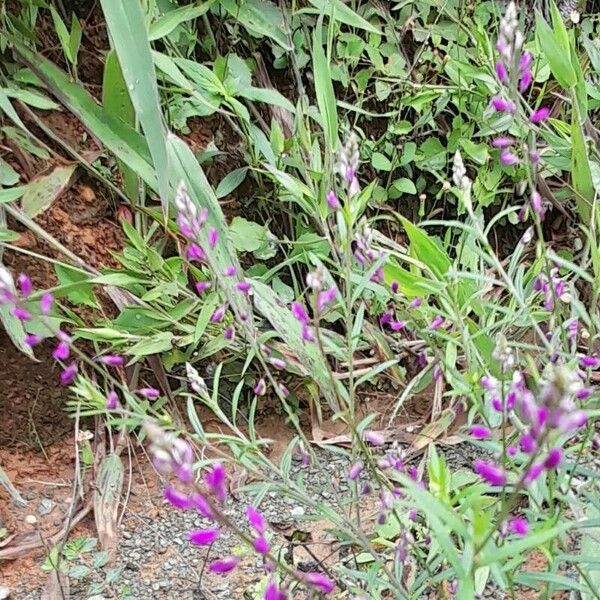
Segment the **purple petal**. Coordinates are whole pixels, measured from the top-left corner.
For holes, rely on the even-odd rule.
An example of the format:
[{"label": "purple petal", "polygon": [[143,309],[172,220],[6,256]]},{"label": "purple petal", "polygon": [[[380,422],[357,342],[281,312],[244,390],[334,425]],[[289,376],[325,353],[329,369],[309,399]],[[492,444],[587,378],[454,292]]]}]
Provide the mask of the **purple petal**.
[{"label": "purple petal", "polygon": [[215,573],[224,574],[229,572],[235,568],[240,562],[240,557],[231,556],[218,560],[211,562],[208,567],[210,571]]},{"label": "purple petal", "polygon": [[291,306],[293,315],[299,322],[304,323],[309,323],[309,318],[308,314],[306,310],[302,304],[296,301],[293,301]]},{"label": "purple petal", "polygon": [[250,291],[251,287],[251,283],[246,281],[240,281],[236,283],[236,288],[241,292],[246,293]]},{"label": "purple petal", "polygon": [[496,75],[501,82],[504,83],[508,82],[508,73],[506,68],[503,62],[502,61],[498,61],[495,66]]},{"label": "purple petal", "polygon": [[527,520],[522,517],[515,517],[510,520],[509,525],[509,530],[513,533],[520,536],[526,536],[529,530],[529,526]]},{"label": "purple petal", "polygon": [[209,237],[209,244],[211,248],[215,247],[218,241],[218,231],[214,227],[209,230],[208,239]]},{"label": "purple petal", "polygon": [[492,141],[492,146],[496,148],[506,148],[514,144],[514,139],[510,137],[506,136],[499,136]]},{"label": "purple petal", "polygon": [[340,209],[341,207],[340,203],[334,191],[329,191],[326,196],[326,200],[328,205],[331,209],[336,210]]},{"label": "purple petal", "polygon": [[69,385],[73,382],[78,371],[78,367],[77,363],[73,361],[63,370],[60,376],[60,381],[62,385]]},{"label": "purple petal", "polygon": [[22,295],[26,297],[30,295],[33,291],[33,286],[30,278],[25,274],[23,273],[18,276],[17,284],[18,283],[20,290]]},{"label": "purple petal", "polygon": [[544,467],[549,470],[557,468],[560,464],[562,459],[562,451],[559,447],[555,447],[550,450],[544,462]]},{"label": "purple petal", "polygon": [[264,536],[260,536],[254,540],[254,547],[257,553],[263,555],[267,555],[270,550],[270,545]]},{"label": "purple petal", "polygon": [[534,124],[538,124],[542,122],[547,119],[551,112],[549,108],[545,107],[541,107],[534,111],[530,116],[529,120]]},{"label": "purple petal", "polygon": [[270,362],[275,368],[280,370],[284,369],[287,365],[286,361],[280,358],[275,357],[271,357]]},{"label": "purple petal", "polygon": [[211,282],[207,281],[198,281],[195,285],[196,290],[198,294],[202,294],[206,291],[211,287]]},{"label": "purple petal", "polygon": [[316,572],[309,572],[302,575],[307,584],[315,588],[322,593],[327,594],[331,593],[335,587],[335,582],[330,579],[324,575],[320,573]]},{"label": "purple petal", "polygon": [[475,425],[471,427],[470,432],[473,437],[482,440],[491,438],[491,433],[490,429],[484,426],[479,425]]},{"label": "purple petal", "polygon": [[150,387],[146,387],[148,388],[141,388],[137,390],[137,393],[149,400],[154,400],[160,397],[160,393],[157,389]]},{"label": "purple petal", "polygon": [[214,514],[212,509],[208,501],[201,494],[197,493],[192,496],[191,503],[198,511],[204,518],[210,519],[214,519]]},{"label": "purple petal", "polygon": [[126,362],[123,356],[111,354],[112,355],[107,355],[100,357],[99,361],[108,366],[115,367],[121,366]]},{"label": "purple petal", "polygon": [[70,348],[68,342],[64,341],[60,341],[53,351],[52,356],[55,360],[59,360],[63,361],[69,358],[70,352]]},{"label": "purple petal", "polygon": [[209,529],[205,529],[190,531],[188,534],[188,538],[190,542],[196,545],[210,545],[214,543],[218,538],[220,534],[219,530],[216,528],[211,528]]},{"label": "purple petal", "polygon": [[350,468],[348,472],[348,479],[351,481],[355,481],[360,475],[364,467],[363,462],[359,460],[359,461],[355,462]]},{"label": "purple petal", "polygon": [[600,365],[600,359],[596,357],[590,356],[584,356],[580,358],[579,364],[582,368],[586,368],[597,369]]},{"label": "purple petal", "polygon": [[250,525],[256,532],[260,534],[264,534],[266,527],[266,522],[262,514],[254,507],[249,505],[246,509],[246,516]]},{"label": "purple petal", "polygon": [[33,334],[27,334],[24,340],[27,345],[31,347],[35,346],[40,343],[42,339],[39,335]]},{"label": "purple petal", "polygon": [[13,309],[11,314],[16,318],[21,321],[31,321],[32,317],[31,313],[23,307],[15,306]]},{"label": "purple petal", "polygon": [[506,484],[507,479],[504,470],[500,467],[492,463],[486,462],[482,460],[476,460],[474,463],[474,470],[487,482],[495,486],[502,486]]},{"label": "purple petal", "polygon": [[167,486],[164,491],[164,498],[174,507],[183,510],[187,510],[193,507],[192,500],[185,494],[181,492],[175,488],[171,486]]},{"label": "purple petal", "polygon": [[107,397],[105,407],[108,411],[116,410],[119,405],[118,397],[117,393],[113,390],[112,390],[108,393]]},{"label": "purple petal", "polygon": [[380,432],[374,431],[365,431],[363,435],[363,439],[368,443],[374,446],[381,446],[385,444],[385,439],[384,435]]}]

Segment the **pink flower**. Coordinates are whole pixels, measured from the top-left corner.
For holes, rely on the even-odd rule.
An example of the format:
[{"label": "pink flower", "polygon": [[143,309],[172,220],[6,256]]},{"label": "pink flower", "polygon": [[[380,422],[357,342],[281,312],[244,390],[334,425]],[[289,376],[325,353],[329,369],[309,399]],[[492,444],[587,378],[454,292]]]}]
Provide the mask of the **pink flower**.
[{"label": "pink flower", "polygon": [[211,287],[211,283],[207,281],[198,281],[195,285],[196,290],[198,294],[202,294],[206,291]]},{"label": "pink flower", "polygon": [[320,573],[316,572],[309,572],[303,574],[303,578],[307,584],[315,588],[322,593],[327,594],[331,593],[335,587],[335,582],[330,579],[324,575]]},{"label": "pink flower", "polygon": [[285,591],[278,588],[277,583],[272,579],[267,585],[264,596],[264,600],[288,600],[288,596]]},{"label": "pink flower", "polygon": [[522,94],[529,88],[533,80],[533,76],[531,70],[526,70],[522,75],[520,79],[519,86],[519,90]]},{"label": "pink flower", "polygon": [[23,307],[15,306],[13,309],[11,314],[16,318],[21,321],[31,321],[32,317],[31,313]]},{"label": "pink flower", "polygon": [[529,120],[534,124],[538,124],[542,122],[547,119],[551,112],[549,108],[545,107],[541,107],[534,111],[530,116]]},{"label": "pink flower", "polygon": [[69,342],[62,340],[64,341],[60,341],[53,351],[52,356],[55,360],[59,360],[63,361],[68,359],[70,352]]},{"label": "pink flower", "polygon": [[19,276],[17,281],[22,295],[25,297],[29,296],[33,291],[33,286],[30,278],[26,274],[22,273]]},{"label": "pink flower", "polygon": [[326,200],[328,205],[331,209],[336,210],[340,209],[341,207],[340,203],[334,191],[329,191],[326,196]]},{"label": "pink flower", "polygon": [[530,454],[534,452],[537,447],[537,445],[532,435],[528,433],[527,434],[523,434],[520,438],[519,442],[521,450],[526,454]]},{"label": "pink flower", "polygon": [[259,534],[264,534],[266,527],[266,522],[263,516],[257,509],[250,505],[246,509],[246,516],[251,527],[255,531]]},{"label": "pink flower", "polygon": [[70,385],[74,381],[76,374],[77,376],[78,368],[77,363],[73,361],[63,370],[60,376],[60,381],[62,385]]},{"label": "pink flower", "polygon": [[118,396],[117,393],[113,390],[111,390],[107,395],[106,403],[105,406],[106,410],[113,411],[111,410],[116,410],[119,404],[118,400]]},{"label": "pink flower", "polygon": [[240,562],[240,558],[235,556],[231,556],[211,562],[208,567],[210,571],[215,573],[224,574],[229,572],[235,568]]},{"label": "pink flower", "polygon": [[506,454],[510,457],[514,457],[517,453],[517,447],[515,446],[508,446],[506,450]]},{"label": "pink flower", "polygon": [[436,330],[440,328],[443,324],[444,323],[444,319],[442,316],[438,315],[433,320],[428,327],[432,330]]},{"label": "pink flower", "polygon": [[379,432],[375,431],[365,431],[363,435],[364,440],[371,445],[376,446],[381,446],[385,444],[385,438],[383,434]]},{"label": "pink flower", "polygon": [[187,510],[193,507],[191,499],[185,494],[181,492],[175,488],[171,486],[167,486],[164,490],[163,495],[165,499],[174,507],[183,510]]},{"label": "pink flower", "polygon": [[234,266],[230,266],[224,269],[224,275],[228,277],[234,277],[236,274],[236,269]]},{"label": "pink flower", "polygon": [[412,300],[409,305],[409,308],[416,308],[420,307],[422,303],[422,299],[418,297]]},{"label": "pink flower", "polygon": [[211,248],[215,247],[218,241],[218,237],[219,237],[217,229],[213,227],[214,228],[210,228],[208,236],[209,240],[209,244]]},{"label": "pink flower", "polygon": [[360,475],[364,467],[363,462],[359,460],[359,461],[355,462],[350,468],[348,472],[348,479],[351,481],[355,481]]},{"label": "pink flower", "polygon": [[533,58],[531,53],[528,51],[524,51],[520,57],[519,62],[519,67],[522,71],[530,68],[533,62]]},{"label": "pink flower", "polygon": [[506,484],[507,479],[504,470],[500,467],[492,463],[486,462],[482,460],[476,460],[474,463],[474,470],[486,481],[492,485],[497,486],[502,486]]},{"label": "pink flower", "polygon": [[227,308],[227,304],[222,304],[224,305],[219,306],[213,313],[210,319],[212,323],[217,323],[222,321],[225,315]]},{"label": "pink flower", "polygon": [[562,459],[562,451],[559,447],[555,447],[550,450],[544,462],[544,467],[547,469],[554,469],[558,467]]},{"label": "pink flower", "polygon": [[[576,430],[583,426],[587,421],[587,414],[581,410],[576,410],[572,412],[562,415],[558,421],[558,427],[561,432],[571,432]],[[588,392],[590,391],[584,388],[584,391]],[[580,399],[578,394],[578,399]]]},{"label": "pink flower", "polygon": [[496,111],[500,112],[513,113],[516,108],[513,102],[496,96],[491,99],[491,104]]},{"label": "pink flower", "polygon": [[332,286],[329,289],[319,292],[317,299],[317,304],[319,312],[320,312],[328,305],[332,303],[335,299],[337,295],[337,288]]},{"label": "pink flower", "polygon": [[500,154],[500,160],[503,165],[507,166],[511,166],[516,164],[519,162],[519,158],[515,154],[511,152],[507,149],[504,149]]},{"label": "pink flower", "polygon": [[522,517],[513,517],[509,522],[509,530],[513,533],[522,537],[527,535],[528,531],[529,531],[529,527],[528,523],[526,519]]},{"label": "pink flower", "polygon": [[196,545],[210,545],[214,543],[218,538],[220,534],[219,530],[216,528],[208,528],[210,529],[205,529],[190,531],[188,534],[188,538],[190,542]]},{"label": "pink flower", "polygon": [[204,482],[210,490],[222,504],[225,500],[227,495],[226,488],[226,472],[224,467],[221,463],[217,463],[209,470],[208,470],[204,477]]},{"label": "pink flower", "polygon": [[146,387],[148,388],[141,388],[137,390],[137,393],[149,400],[154,400],[159,398],[160,394],[159,390],[156,389],[151,387]]},{"label": "pink flower", "polygon": [[308,314],[306,310],[302,304],[296,301],[293,301],[291,307],[293,316],[301,323],[309,323],[309,318]]},{"label": "pink flower", "polygon": [[590,356],[584,356],[580,358],[579,364],[582,368],[586,368],[597,369],[600,365],[600,359],[596,357]]},{"label": "pink flower", "polygon": [[499,80],[503,83],[507,83],[508,81],[508,73],[506,68],[503,62],[502,61],[498,61],[495,66],[495,68],[496,74]]},{"label": "pink flower", "polygon": [[187,250],[187,256],[188,260],[200,262],[206,260],[206,254],[202,248],[197,244],[191,244]]},{"label": "pink flower", "polygon": [[394,332],[400,331],[406,327],[406,321],[402,320],[398,320],[400,321],[393,321],[390,323],[390,327],[392,331],[396,331]]},{"label": "pink flower", "polygon": [[540,464],[535,464],[530,468],[525,477],[524,480],[525,485],[529,485],[535,481],[541,474],[544,470],[544,463],[538,463]]},{"label": "pink flower", "polygon": [[514,144],[514,139],[510,137],[506,136],[500,136],[492,140],[492,146],[496,148],[506,148]]},{"label": "pink flower", "polygon": [[122,366],[125,362],[124,356],[111,354],[100,357],[99,361],[108,366],[115,367]]},{"label": "pink flower", "polygon": [[263,396],[266,390],[266,384],[264,379],[260,378],[256,384],[253,391],[256,396]]},{"label": "pink flower", "polygon": [[470,430],[471,434],[474,438],[482,440],[491,438],[491,433],[490,429],[484,426],[478,425],[473,425]]},{"label": "pink flower", "polygon": [[270,362],[276,369],[280,370],[285,369],[287,365],[286,361],[280,358],[275,357],[271,357]]},{"label": "pink flower", "polygon": [[33,334],[27,334],[24,340],[27,345],[31,347],[35,346],[40,343],[42,339],[39,335]]},{"label": "pink flower", "polygon": [[210,519],[214,519],[213,511],[208,501],[201,495],[201,494],[197,493],[192,496],[191,503],[198,511],[204,518]]},{"label": "pink flower", "polygon": [[251,288],[252,287],[250,282],[244,281],[240,281],[236,283],[236,287],[239,292],[245,293],[249,292]]},{"label": "pink flower", "polygon": [[270,550],[270,545],[266,538],[261,535],[255,539],[254,543],[254,547],[257,553],[263,555],[267,555]]}]

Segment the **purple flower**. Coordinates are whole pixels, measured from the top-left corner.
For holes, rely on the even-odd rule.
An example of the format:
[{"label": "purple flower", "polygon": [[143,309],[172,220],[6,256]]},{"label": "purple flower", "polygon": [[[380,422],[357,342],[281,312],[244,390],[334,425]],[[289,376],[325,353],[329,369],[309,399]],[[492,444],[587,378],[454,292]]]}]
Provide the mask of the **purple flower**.
[{"label": "purple flower", "polygon": [[236,274],[236,268],[233,266],[229,266],[225,268],[223,274],[228,277],[234,277]]},{"label": "purple flower", "polygon": [[398,281],[394,280],[392,280],[390,287],[393,294],[397,293],[399,288],[399,284]]},{"label": "purple flower", "polygon": [[302,339],[306,342],[314,342],[316,338],[314,336],[309,326],[303,323],[302,328]]},{"label": "purple flower", "polygon": [[530,116],[529,120],[534,124],[538,124],[542,122],[547,119],[551,112],[549,108],[545,107],[541,107],[534,111]]},{"label": "purple flower", "polygon": [[499,80],[503,83],[507,83],[508,81],[508,73],[506,67],[502,61],[498,61],[495,66],[495,68],[496,74]]},{"label": "purple flower", "polygon": [[296,301],[293,301],[291,307],[293,316],[301,323],[309,323],[309,317],[307,312],[302,304]]},{"label": "purple flower", "polygon": [[206,291],[211,287],[211,282],[207,281],[198,281],[195,285],[196,290],[198,294],[202,294]]},{"label": "purple flower", "polygon": [[18,277],[17,281],[22,295],[25,297],[29,296],[33,291],[33,286],[30,278],[26,274],[22,273]]},{"label": "purple flower", "polygon": [[197,493],[192,496],[191,503],[198,511],[204,518],[210,519],[214,519],[213,511],[208,501],[201,495],[201,494]]},{"label": "purple flower", "polygon": [[320,292],[319,293],[317,299],[317,304],[319,312],[320,312],[328,305],[332,303],[335,299],[337,295],[337,288],[333,286],[328,289]]},{"label": "purple flower", "polygon": [[562,451],[559,447],[555,447],[550,450],[544,462],[544,467],[547,469],[554,469],[558,467],[562,459]]},{"label": "purple flower", "polygon": [[329,191],[326,196],[326,200],[329,207],[333,210],[337,210],[341,208],[341,206],[339,201],[334,191]]},{"label": "purple flower", "polygon": [[254,531],[261,535],[265,533],[266,529],[266,522],[263,516],[254,506],[248,505],[246,509],[246,516],[251,527]]},{"label": "purple flower", "polygon": [[224,305],[219,306],[213,313],[210,319],[212,323],[217,323],[222,321],[225,315],[226,311],[228,307],[227,304],[222,304]]},{"label": "purple flower", "polygon": [[112,411],[117,409],[119,404],[118,400],[118,396],[116,392],[112,389],[107,395],[107,397],[105,405],[106,410]]},{"label": "purple flower", "polygon": [[470,432],[473,437],[482,440],[491,438],[491,433],[490,429],[484,426],[479,425],[475,425],[471,427]]},{"label": "purple flower", "polygon": [[68,359],[70,352],[69,342],[62,340],[64,341],[60,341],[53,351],[52,356],[55,360],[59,360],[63,361]]},{"label": "purple flower", "polygon": [[537,449],[537,444],[535,440],[531,434],[527,433],[522,435],[519,440],[519,444],[522,452],[529,454],[533,453]]},{"label": "purple flower", "polygon": [[437,315],[430,324],[429,327],[432,330],[436,330],[440,328],[444,322],[444,318],[440,315]]},{"label": "purple flower", "polygon": [[181,492],[175,488],[171,486],[167,486],[164,490],[163,495],[165,500],[171,504],[175,508],[183,510],[187,510],[193,507],[191,499],[185,494]]},{"label": "purple flower", "polygon": [[32,317],[31,313],[23,307],[15,306],[13,309],[11,314],[16,318],[21,321],[31,321]]},{"label": "purple flower", "polygon": [[215,247],[218,241],[218,232],[216,228],[212,227],[213,228],[210,228],[208,236],[209,240],[209,244],[211,248]]},{"label": "purple flower", "polygon": [[205,529],[190,531],[188,534],[188,538],[190,542],[196,545],[200,545],[204,546],[213,544],[218,538],[220,534],[219,530],[216,528],[208,528],[210,529]]},{"label": "purple flower", "polygon": [[287,365],[286,361],[280,358],[275,357],[271,357],[270,362],[276,369],[280,370],[285,369]]},{"label": "purple flower", "polygon": [[492,485],[497,486],[501,486],[505,485],[507,480],[506,475],[503,469],[497,465],[481,460],[476,460],[474,463],[474,470],[486,481]]},{"label": "purple flower", "polygon": [[487,391],[493,392],[496,391],[497,385],[497,379],[493,377],[485,375],[481,378],[480,383],[483,388]]},{"label": "purple flower", "polygon": [[236,567],[240,561],[240,558],[235,556],[230,556],[222,559],[217,560],[210,563],[208,568],[212,572],[222,574],[228,573]]},{"label": "purple flower", "polygon": [[529,530],[529,526],[527,520],[522,517],[513,517],[509,522],[509,530],[513,533],[521,537],[526,536]]},{"label": "purple flower", "polygon": [[194,243],[189,246],[187,250],[187,256],[188,260],[193,261],[200,262],[206,260],[206,254],[202,248],[197,244]]},{"label": "purple flower", "polygon": [[26,344],[31,347],[35,346],[40,343],[42,339],[39,335],[33,334],[27,334],[24,339],[25,343]]},{"label": "purple flower", "polygon": [[288,600],[288,596],[285,591],[278,588],[277,584],[274,580],[270,580],[265,589],[264,600]]},{"label": "purple flower", "polygon": [[524,480],[525,485],[529,485],[535,481],[541,474],[545,469],[544,463],[538,463],[540,464],[535,464],[530,468],[525,477]]},{"label": "purple flower", "polygon": [[420,307],[422,303],[422,299],[418,297],[416,297],[410,302],[409,307],[410,308],[416,308]]},{"label": "purple flower", "polygon": [[263,555],[267,555],[270,550],[270,545],[266,538],[261,535],[255,539],[254,543],[254,547],[257,553]]},{"label": "purple flower", "polygon": [[244,281],[240,281],[236,283],[236,286],[237,290],[243,293],[248,293],[252,287],[250,282]]},{"label": "purple flower", "polygon": [[600,365],[600,359],[596,357],[590,356],[584,356],[580,358],[579,364],[582,368],[586,368],[597,369]]},{"label": "purple flower", "polygon": [[256,396],[263,396],[266,390],[266,383],[264,379],[265,378],[260,378],[256,384],[253,391]]},{"label": "purple flower", "polygon": [[407,322],[403,320],[399,320],[397,321],[393,321],[390,323],[390,327],[392,331],[396,331],[394,332],[400,331],[406,327]]},{"label": "purple flower", "polygon": [[315,588],[324,594],[329,594],[334,590],[335,586],[335,582],[330,579],[324,575],[320,573],[316,572],[309,572],[303,574],[303,578],[307,584]]},{"label": "purple flower", "polygon": [[348,472],[348,479],[351,481],[355,481],[360,475],[363,470],[364,466],[362,461],[358,460],[360,461],[355,462],[350,468]]},{"label": "purple flower", "polygon": [[522,94],[529,88],[533,80],[533,76],[531,70],[527,70],[523,72],[523,73],[520,79],[519,86],[519,90]]},{"label": "purple flower", "polygon": [[62,385],[69,385],[73,382],[78,371],[78,367],[77,362],[73,361],[63,370],[60,376],[60,381]]},{"label": "purple flower", "polygon": [[160,391],[155,388],[149,387],[145,388],[141,388],[137,390],[137,393],[147,399],[152,400],[158,399],[160,395]]},{"label": "purple flower", "polygon": [[496,148],[506,148],[514,144],[514,139],[508,136],[499,136],[492,141],[492,146]]},{"label": "purple flower", "polygon": [[533,62],[533,58],[532,54],[528,51],[526,51],[521,54],[519,61],[519,69],[522,71],[530,68]]},{"label": "purple flower", "polygon": [[519,158],[513,153],[507,149],[503,149],[500,155],[500,160],[503,165],[507,166],[511,166],[516,164],[519,162]]},{"label": "purple flower", "polygon": [[385,439],[384,435],[380,432],[374,431],[365,431],[363,435],[363,439],[368,443],[374,446],[381,446],[385,444]]},{"label": "purple flower", "polygon": [[506,450],[506,454],[510,457],[514,457],[517,453],[517,447],[515,446],[508,446]]},{"label": "purple flower", "polygon": [[231,341],[234,339],[235,335],[235,328],[233,325],[229,325],[224,331],[223,335],[226,340]]},{"label": "purple flower", "polygon": [[204,475],[204,481],[209,489],[217,498],[222,504],[225,500],[227,495],[226,488],[226,472],[224,467],[221,463],[217,463]]},{"label": "purple flower", "polygon": [[115,367],[122,366],[125,362],[124,357],[120,355],[111,354],[103,356],[98,360],[104,364],[111,367]]},{"label": "purple flower", "polygon": [[513,113],[516,108],[513,102],[496,96],[491,99],[491,104],[496,111],[500,112]]}]

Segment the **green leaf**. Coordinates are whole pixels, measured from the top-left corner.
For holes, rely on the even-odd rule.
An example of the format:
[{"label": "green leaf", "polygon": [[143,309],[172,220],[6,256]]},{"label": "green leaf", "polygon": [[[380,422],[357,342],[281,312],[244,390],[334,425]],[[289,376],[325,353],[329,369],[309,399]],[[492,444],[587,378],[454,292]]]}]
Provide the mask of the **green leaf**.
[{"label": "green leaf", "polygon": [[129,166],[153,189],[157,189],[157,181],[146,142],[142,136],[122,121],[107,114],[85,90],[82,86],[72,82],[70,78],[61,70],[41,55],[32,51],[18,40],[11,37],[11,42],[15,50],[21,59],[44,83],[50,90],[69,110],[74,113],[90,131],[116,156]]},{"label": "green leaf", "polygon": [[[585,556],[593,557],[596,561],[600,560],[600,527],[584,529],[581,533],[580,552],[582,560]],[[594,590],[600,590],[600,563],[596,563],[595,566],[586,566],[586,579],[591,582]],[[586,517],[593,519],[600,517],[600,511],[595,507],[589,506],[586,511]],[[597,597],[589,591],[582,591],[582,600],[590,600]],[[586,580],[581,576],[580,583],[585,584]]]},{"label": "green leaf", "polygon": [[140,357],[168,351],[172,348],[174,335],[169,331],[165,331],[149,337],[138,342],[128,349],[128,353],[136,359]]},{"label": "green leaf", "polygon": [[71,30],[68,41],[68,46],[69,54],[74,65],[78,62],[78,54],[81,42],[82,35],[82,31],[81,26],[79,20],[74,12],[72,14]]},{"label": "green leaf", "polygon": [[591,208],[593,204],[595,196],[595,190],[583,132],[578,113],[577,105],[574,103],[571,128],[572,148],[571,164],[572,166],[572,184],[576,194],[575,198],[579,216],[584,224],[589,224],[591,216]]},{"label": "green leaf", "polygon": [[50,10],[55,29],[65,55],[69,62],[73,63],[74,61],[70,51],[70,35],[64,22],[55,8],[51,4]]},{"label": "green leaf", "polygon": [[555,7],[553,7],[553,24],[554,28],[553,30],[539,13],[536,14],[536,36],[537,44],[544,55],[549,65],[553,75],[563,88],[568,89],[576,83],[576,76],[571,63],[571,56],[568,36],[561,17],[555,20],[554,16]]},{"label": "green leaf", "polygon": [[30,346],[25,343],[26,332],[25,331],[22,322],[16,318],[11,313],[11,306],[7,303],[0,304],[0,320],[12,342],[18,349],[29,357],[33,359],[34,355]]},{"label": "green leaf", "polygon": [[392,188],[401,194],[407,194],[416,195],[417,191],[415,184],[411,180],[407,178],[400,178],[393,181]]},{"label": "green leaf", "polygon": [[322,22],[322,16],[321,16],[313,32],[313,72],[316,97],[326,141],[329,150],[333,152],[337,149],[338,143],[338,122],[336,100],[329,65],[329,61],[326,56],[323,49],[321,40]]},{"label": "green leaf", "polygon": [[1,158],[0,159],[0,187],[8,186],[12,186],[18,183],[20,178],[18,173],[13,169],[11,165]]},{"label": "green leaf", "polygon": [[267,232],[266,227],[255,222],[249,221],[242,217],[236,216],[232,221],[229,227],[229,237],[236,250],[240,252],[254,252],[260,248],[267,238]]},{"label": "green leaf", "polygon": [[5,88],[4,91],[8,97],[11,97],[19,100],[35,108],[43,110],[57,110],[60,108],[58,104],[40,92],[28,89],[16,88]]},{"label": "green leaf", "polygon": [[293,114],[295,113],[295,107],[290,101],[277,90],[269,88],[248,87],[238,90],[239,95],[251,100],[259,102],[263,102],[271,105],[280,107],[288,111]]},{"label": "green leaf", "polygon": [[387,171],[392,171],[392,164],[388,157],[383,154],[379,152],[374,152],[371,158],[371,163],[374,168],[378,170]]},{"label": "green leaf", "polygon": [[397,281],[399,286],[399,291],[404,295],[410,298],[421,297],[441,292],[443,289],[443,284],[436,281],[411,272],[398,265],[394,260],[388,259],[384,266],[384,275],[386,283],[390,285],[392,281]]},{"label": "green leaf", "polygon": [[60,167],[56,167],[50,174],[39,177],[27,184],[26,189],[21,201],[21,207],[24,213],[33,219],[44,211],[61,195],[64,190],[68,188],[71,178],[77,165],[73,164],[68,166]]},{"label": "green leaf", "polygon": [[232,17],[238,21],[253,35],[257,37],[268,37],[272,39],[283,48],[288,51],[294,50],[290,47],[286,34],[286,21],[283,16],[282,10],[271,3],[264,0],[220,0],[220,4],[229,14]]},{"label": "green leaf", "polygon": [[5,203],[11,202],[21,197],[27,190],[27,186],[26,185],[22,186],[14,187],[7,189],[0,189],[0,204]]},{"label": "green leaf", "polygon": [[191,5],[173,9],[167,12],[156,20],[150,27],[148,39],[152,41],[163,38],[168,35],[181,24],[187,21],[198,18],[206,13],[214,3],[214,0],[208,0],[198,5]]},{"label": "green leaf", "polygon": [[[106,57],[103,74],[102,95],[102,103],[106,113],[122,121],[133,129],[136,123],[135,111],[127,90],[126,85],[117,56],[114,50],[110,50]],[[139,181],[135,171],[126,165],[123,161],[119,160],[118,165],[122,175],[124,188],[128,198],[135,204],[137,202]]]},{"label": "green leaf", "polygon": [[340,0],[310,0],[310,3],[318,9],[323,14],[330,16],[335,20],[353,27],[372,33],[380,35],[381,31],[355,12],[347,5]]},{"label": "green leaf", "polygon": [[162,115],[154,67],[143,14],[139,0],[128,0],[127,4],[119,0],[100,0],[112,42],[118,57],[124,79],[151,154],[158,183],[158,189],[164,211],[166,210],[169,192],[169,166],[166,143],[166,131]]},{"label": "green leaf", "polygon": [[427,266],[438,279],[442,279],[451,266],[451,262],[448,256],[433,239],[422,229],[412,223],[404,217],[400,216],[399,217],[410,240],[410,250],[417,259]]},{"label": "green leaf", "polygon": [[223,178],[217,187],[215,194],[218,199],[225,197],[231,193],[245,180],[248,169],[248,167],[241,167],[230,172]]}]

